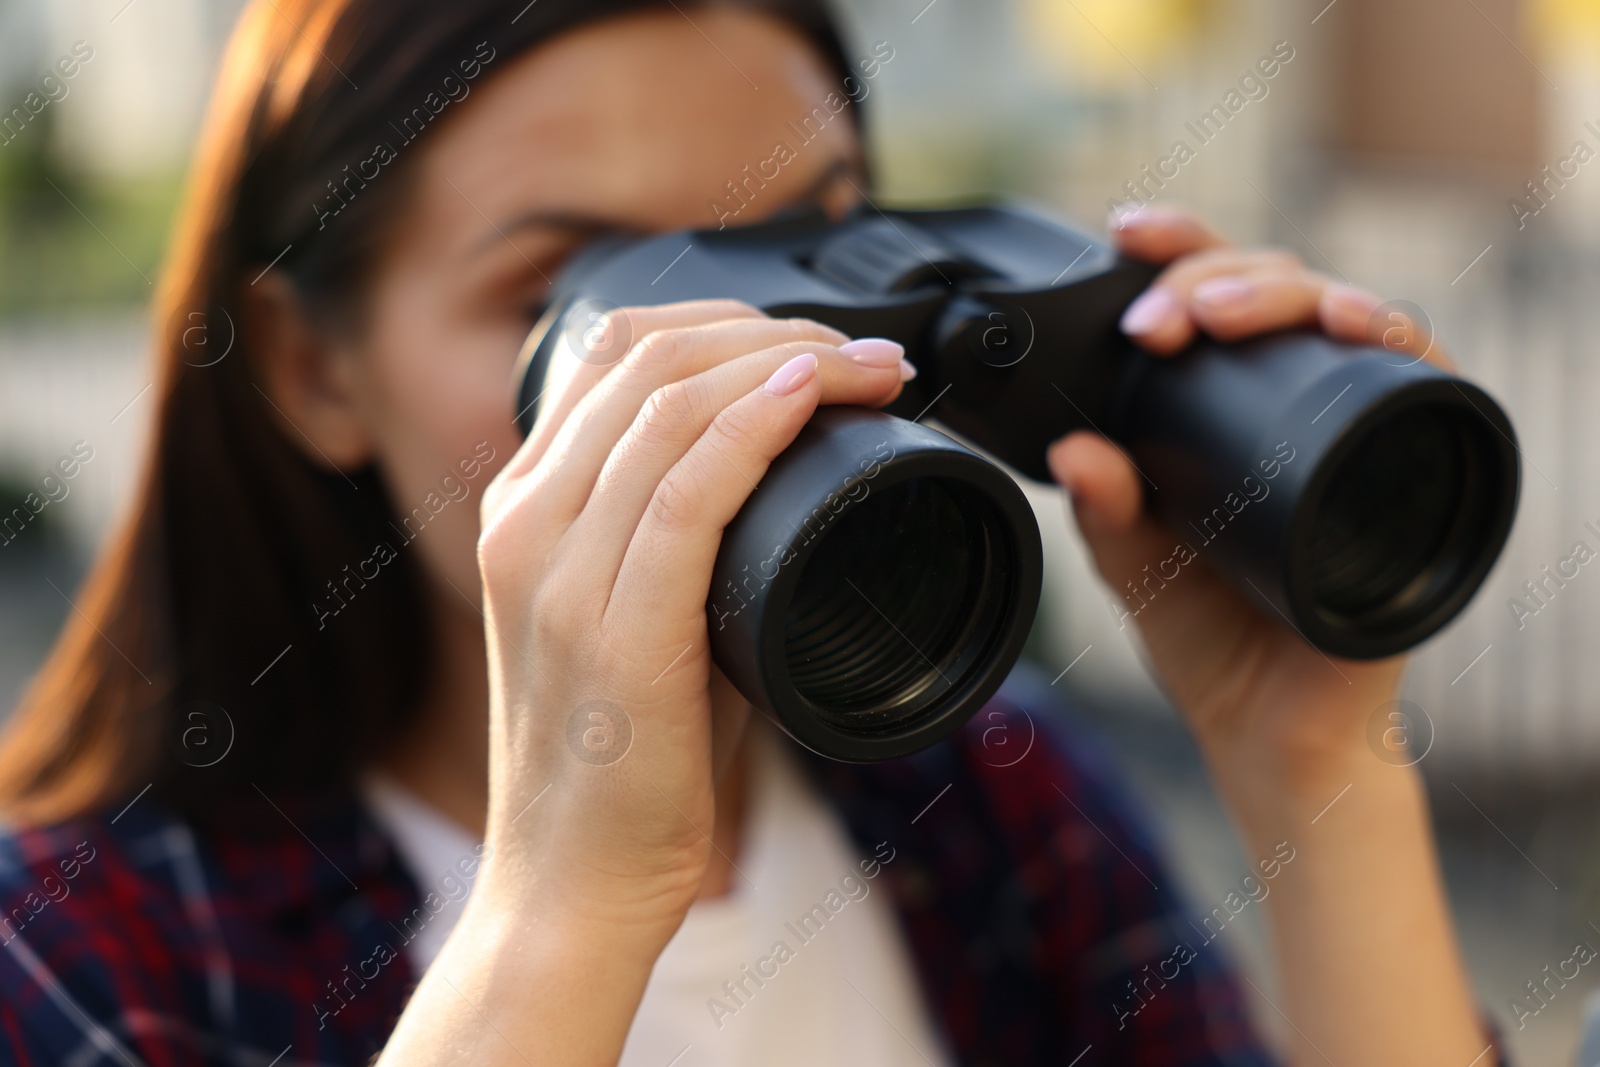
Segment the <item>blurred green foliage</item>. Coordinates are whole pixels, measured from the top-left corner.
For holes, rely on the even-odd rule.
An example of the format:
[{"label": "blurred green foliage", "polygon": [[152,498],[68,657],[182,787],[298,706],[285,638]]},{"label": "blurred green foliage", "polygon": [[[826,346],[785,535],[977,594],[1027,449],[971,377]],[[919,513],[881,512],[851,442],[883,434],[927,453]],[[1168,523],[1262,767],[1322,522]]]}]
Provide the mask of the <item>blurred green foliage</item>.
[{"label": "blurred green foliage", "polygon": [[96,307],[139,304],[149,300],[181,188],[181,175],[152,179],[90,179],[63,166],[49,150],[51,109],[47,109],[8,143],[0,144],[0,317],[56,314]]},{"label": "blurred green foliage", "polygon": [[14,472],[0,472],[0,520],[11,519],[11,527],[0,531],[0,548],[14,550],[8,555],[0,555],[0,566],[8,561],[15,562],[20,553],[58,550],[66,544],[66,535],[58,520],[58,510],[40,504],[41,510],[37,512],[26,503],[31,495],[38,504],[40,492],[37,482],[30,482]]}]

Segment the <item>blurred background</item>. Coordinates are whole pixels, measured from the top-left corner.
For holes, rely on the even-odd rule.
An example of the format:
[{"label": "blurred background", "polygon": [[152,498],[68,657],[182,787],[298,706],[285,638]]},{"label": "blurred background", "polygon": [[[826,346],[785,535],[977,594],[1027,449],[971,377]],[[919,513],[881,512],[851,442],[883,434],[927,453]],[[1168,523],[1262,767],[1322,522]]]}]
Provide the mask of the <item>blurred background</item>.
[{"label": "blurred background", "polygon": [[[1509,549],[1472,609],[1419,655],[1407,681],[1412,749],[1430,785],[1448,878],[1480,996],[1521,1064],[1569,1063],[1583,1004],[1600,971],[1585,971],[1519,1029],[1511,1000],[1580,942],[1600,946],[1600,567],[1529,598],[1527,588],[1583,541],[1599,551],[1600,463],[1599,380],[1592,357],[1600,308],[1600,1],[1556,0],[839,0],[854,55],[884,41],[894,50],[865,101],[882,202],[912,203],[996,193],[1023,196],[1097,228],[1112,203],[1140,198],[1190,204],[1240,240],[1285,245],[1317,269],[1420,306],[1461,366],[1504,401],[1519,429],[1525,466],[1522,511]],[[0,716],[7,712],[71,607],[67,598],[128,492],[149,417],[144,316],[185,165],[237,0],[0,0],[0,516],[8,515],[62,455],[93,456],[25,530],[0,548]],[[1256,859],[1240,855],[1180,725],[1146,677],[1053,492],[1033,492],[1049,548],[1049,586],[1030,654],[1104,735],[1143,793],[1200,910],[1216,907]],[[1252,1005],[1266,1030],[1280,1028],[1257,915],[1249,909],[1222,937],[1264,992]],[[48,98],[39,79],[70,56],[77,72]],[[1240,84],[1268,56],[1278,61],[1273,77]],[[15,113],[33,91],[44,107]]]}]

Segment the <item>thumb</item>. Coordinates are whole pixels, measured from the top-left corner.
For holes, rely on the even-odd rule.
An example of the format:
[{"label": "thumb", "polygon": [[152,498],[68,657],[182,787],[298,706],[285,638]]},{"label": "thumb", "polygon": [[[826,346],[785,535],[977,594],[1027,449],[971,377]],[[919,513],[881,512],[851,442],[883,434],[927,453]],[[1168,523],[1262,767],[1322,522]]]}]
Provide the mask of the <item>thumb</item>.
[{"label": "thumb", "polygon": [[1101,574],[1119,600],[1119,620],[1135,622],[1159,675],[1179,702],[1193,701],[1214,685],[1229,653],[1238,651],[1256,613],[1202,558],[1194,545],[1150,516],[1143,507],[1143,478],[1131,460],[1113,443],[1094,433],[1077,432],[1053,444],[1047,458],[1053,474],[1071,495],[1078,525]]},{"label": "thumb", "polygon": [[[1142,505],[1142,479],[1132,461],[1110,441],[1094,433],[1078,431],[1056,442],[1046,456],[1053,475],[1070,495],[1079,529],[1094,555],[1099,571],[1114,590],[1131,599],[1127,584],[1137,585],[1140,575],[1173,553],[1174,536],[1145,514]],[[1133,600],[1129,610],[1140,603]]]}]

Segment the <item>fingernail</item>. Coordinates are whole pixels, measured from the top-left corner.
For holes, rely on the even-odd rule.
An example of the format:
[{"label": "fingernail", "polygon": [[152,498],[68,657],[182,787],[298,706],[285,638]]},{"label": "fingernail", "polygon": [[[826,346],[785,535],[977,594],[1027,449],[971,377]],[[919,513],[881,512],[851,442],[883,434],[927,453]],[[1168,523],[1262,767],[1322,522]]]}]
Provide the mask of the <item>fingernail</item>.
[{"label": "fingernail", "polygon": [[1244,278],[1235,276],[1225,276],[1207,280],[1196,286],[1193,296],[1196,301],[1214,308],[1224,308],[1241,304],[1253,298],[1257,292],[1257,286],[1252,282]]},{"label": "fingernail", "polygon": [[1365,320],[1371,316],[1382,304],[1374,294],[1340,283],[1331,283],[1325,288],[1323,300],[1334,312]]},{"label": "fingernail", "polygon": [[1130,225],[1139,219],[1143,208],[1142,205],[1134,205],[1118,204],[1112,208],[1108,215],[1106,224],[1109,231],[1116,232]]},{"label": "fingernail", "polygon": [[905,350],[901,344],[884,338],[863,338],[848,342],[840,347],[840,352],[848,356],[854,361],[864,366],[879,368],[893,367],[903,357]]},{"label": "fingernail", "polygon": [[918,372],[916,367],[906,359],[899,360],[899,374],[901,382],[906,382],[911,380],[916,377]]},{"label": "fingernail", "polygon": [[1137,336],[1151,334],[1170,321],[1179,312],[1176,303],[1163,288],[1151,288],[1141,295],[1127,308],[1121,320],[1121,330],[1126,334]]},{"label": "fingernail", "polygon": [[767,396],[780,397],[791,395],[814,377],[817,369],[817,357],[811,353],[806,353],[794,357],[778,368],[761,388]]},{"label": "fingernail", "polygon": [[1137,202],[1130,204],[1118,205],[1111,210],[1107,223],[1113,231],[1131,227],[1165,223],[1180,220],[1187,216],[1187,212],[1175,205],[1158,202]]}]

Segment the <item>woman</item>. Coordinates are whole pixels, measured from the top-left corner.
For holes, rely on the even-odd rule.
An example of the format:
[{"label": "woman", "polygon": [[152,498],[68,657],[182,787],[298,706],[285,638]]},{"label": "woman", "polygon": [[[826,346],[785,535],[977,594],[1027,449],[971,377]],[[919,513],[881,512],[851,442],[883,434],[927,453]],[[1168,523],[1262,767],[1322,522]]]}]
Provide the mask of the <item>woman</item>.
[{"label": "woman", "polygon": [[[1045,735],[1021,763],[997,768],[975,728],[916,758],[876,767],[828,766],[774,737],[709,663],[703,607],[720,529],[819,403],[887,403],[910,372],[897,346],[720,302],[627,309],[590,343],[628,348],[621,361],[568,359],[521,444],[509,419],[511,362],[563,257],[597,233],[710,225],[726,183],[828,94],[860,86],[894,50],[848,59],[812,0],[719,3],[264,0],[246,11],[225,61],[159,300],[161,358],[154,448],[130,518],[100,559],[0,750],[0,791],[15,827],[4,841],[0,1040],[14,1062],[331,1064],[516,1063],[1264,1063],[1228,969],[1199,942],[1138,824],[1078,741]],[[1269,892],[1292,1062],[1489,1063],[1450,933],[1416,775],[1374,760],[1362,740],[1367,715],[1394,694],[1399,663],[1331,665],[1198,567],[1139,618],[1155,667],[1194,727]],[[1229,338],[1298,323],[1363,340],[1375,299],[1314,277],[1285,255],[1234,251],[1188,217],[1147,210],[1119,220],[1124,251],[1173,266],[1129,312],[1124,329],[1155,351],[1175,352],[1198,330]],[[1168,545],[1139,509],[1135,475],[1111,445],[1077,434],[1049,457],[1105,574],[1116,584]],[[819,128],[738,221],[811,204],[841,213],[865,195],[861,148],[850,112]],[[632,737],[625,749],[577,744],[591,727]]]}]

